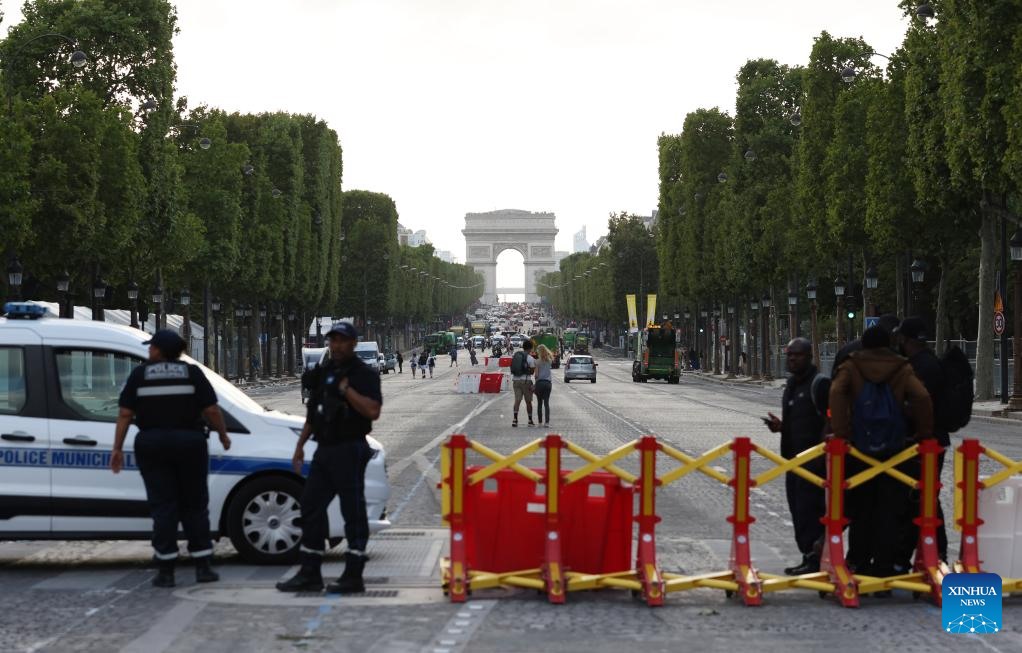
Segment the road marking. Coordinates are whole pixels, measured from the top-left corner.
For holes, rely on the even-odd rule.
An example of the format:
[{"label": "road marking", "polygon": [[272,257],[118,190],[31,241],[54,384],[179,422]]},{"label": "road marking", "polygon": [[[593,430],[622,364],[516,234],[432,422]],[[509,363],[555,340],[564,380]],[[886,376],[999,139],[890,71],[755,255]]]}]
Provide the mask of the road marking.
[{"label": "road marking", "polygon": [[439,633],[432,642],[422,650],[427,653],[456,653],[465,650],[474,633],[478,630],[484,619],[497,604],[498,600],[477,600],[468,604],[451,617],[449,621],[440,628]]},{"label": "road marking", "polygon": [[613,417],[620,421],[641,435],[653,434],[653,432],[639,427],[634,423],[626,419],[615,413],[587,395],[571,387],[571,392],[572,392],[583,398]]},{"label": "road marking", "polygon": [[60,590],[83,591],[90,590],[95,591],[104,590],[131,573],[132,569],[123,570],[105,570],[101,571],[79,570],[72,570],[64,572],[36,583],[30,588],[37,590]]},{"label": "road marking", "polygon": [[170,647],[174,641],[191,623],[197,615],[207,607],[205,603],[194,601],[180,601],[159,619],[144,633],[121,649],[121,653],[160,653]]},{"label": "road marking", "polygon": [[502,396],[496,393],[493,397],[480,403],[461,420],[447,429],[425,445],[391,467],[390,473],[391,477],[396,478],[409,466],[416,462],[416,458],[422,456],[436,448],[449,436],[462,430],[466,424]]}]

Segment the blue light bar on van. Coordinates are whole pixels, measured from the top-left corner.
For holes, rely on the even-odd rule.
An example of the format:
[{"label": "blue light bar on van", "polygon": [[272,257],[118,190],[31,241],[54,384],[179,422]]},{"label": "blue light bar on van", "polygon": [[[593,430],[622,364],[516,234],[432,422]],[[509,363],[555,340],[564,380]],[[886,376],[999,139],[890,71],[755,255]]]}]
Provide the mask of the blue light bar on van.
[{"label": "blue light bar on van", "polygon": [[4,312],[7,318],[12,319],[36,319],[51,316],[49,309],[45,306],[40,305],[27,302],[7,302],[4,306]]}]

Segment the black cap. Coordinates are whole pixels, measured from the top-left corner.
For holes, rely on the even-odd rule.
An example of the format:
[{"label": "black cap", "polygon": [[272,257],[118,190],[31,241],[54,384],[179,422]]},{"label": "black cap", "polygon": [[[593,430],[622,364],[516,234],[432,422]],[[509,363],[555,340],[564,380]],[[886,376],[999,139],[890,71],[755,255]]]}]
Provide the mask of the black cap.
[{"label": "black cap", "polygon": [[183,338],[175,331],[168,329],[163,329],[155,332],[150,340],[145,341],[141,343],[153,346],[160,350],[163,354],[170,358],[178,358],[185,350],[186,344]]},{"label": "black cap", "polygon": [[334,335],[350,338],[356,340],[358,339],[358,332],[352,323],[345,321],[340,321],[334,323],[326,333],[327,337]]},{"label": "black cap", "polygon": [[928,331],[926,323],[921,317],[915,316],[911,316],[902,321],[896,332],[898,334],[908,339],[924,342],[928,341]]},{"label": "black cap", "polygon": [[880,325],[870,327],[864,331],[861,339],[862,345],[864,349],[876,349],[890,347],[891,335]]}]

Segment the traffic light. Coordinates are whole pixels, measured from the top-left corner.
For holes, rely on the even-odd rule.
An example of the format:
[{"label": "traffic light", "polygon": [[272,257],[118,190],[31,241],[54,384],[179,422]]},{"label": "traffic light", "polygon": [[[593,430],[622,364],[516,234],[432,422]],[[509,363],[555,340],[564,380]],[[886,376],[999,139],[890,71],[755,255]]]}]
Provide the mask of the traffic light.
[{"label": "traffic light", "polygon": [[854,320],[856,316],[856,313],[854,309],[849,309],[847,312],[847,318],[850,320]]}]

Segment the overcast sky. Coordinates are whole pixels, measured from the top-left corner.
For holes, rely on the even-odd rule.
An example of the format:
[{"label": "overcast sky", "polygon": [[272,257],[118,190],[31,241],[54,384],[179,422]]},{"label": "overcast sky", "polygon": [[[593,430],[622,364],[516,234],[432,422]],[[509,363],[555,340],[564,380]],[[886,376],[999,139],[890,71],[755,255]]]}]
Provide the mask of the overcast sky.
[{"label": "overcast sky", "polygon": [[[178,0],[179,34],[175,41],[179,93],[188,96],[192,106],[204,103],[231,111],[256,112],[277,110],[318,115],[338,131],[344,151],[344,188],[385,192],[395,199],[404,226],[426,230],[433,243],[464,261],[464,213],[507,208],[555,212],[559,229],[557,249],[571,250],[573,233],[586,224],[590,241],[605,233],[608,212],[624,210],[647,215],[656,207],[658,189],[656,139],[661,132],[678,133],[687,112],[716,105],[732,113],[737,69],[749,58],[768,57],[789,64],[805,64],[815,36],[824,29],[838,36],[863,36],[880,53],[890,54],[901,42],[907,23],[893,0],[308,0]],[[19,20],[21,0],[0,0],[8,25]]]}]

